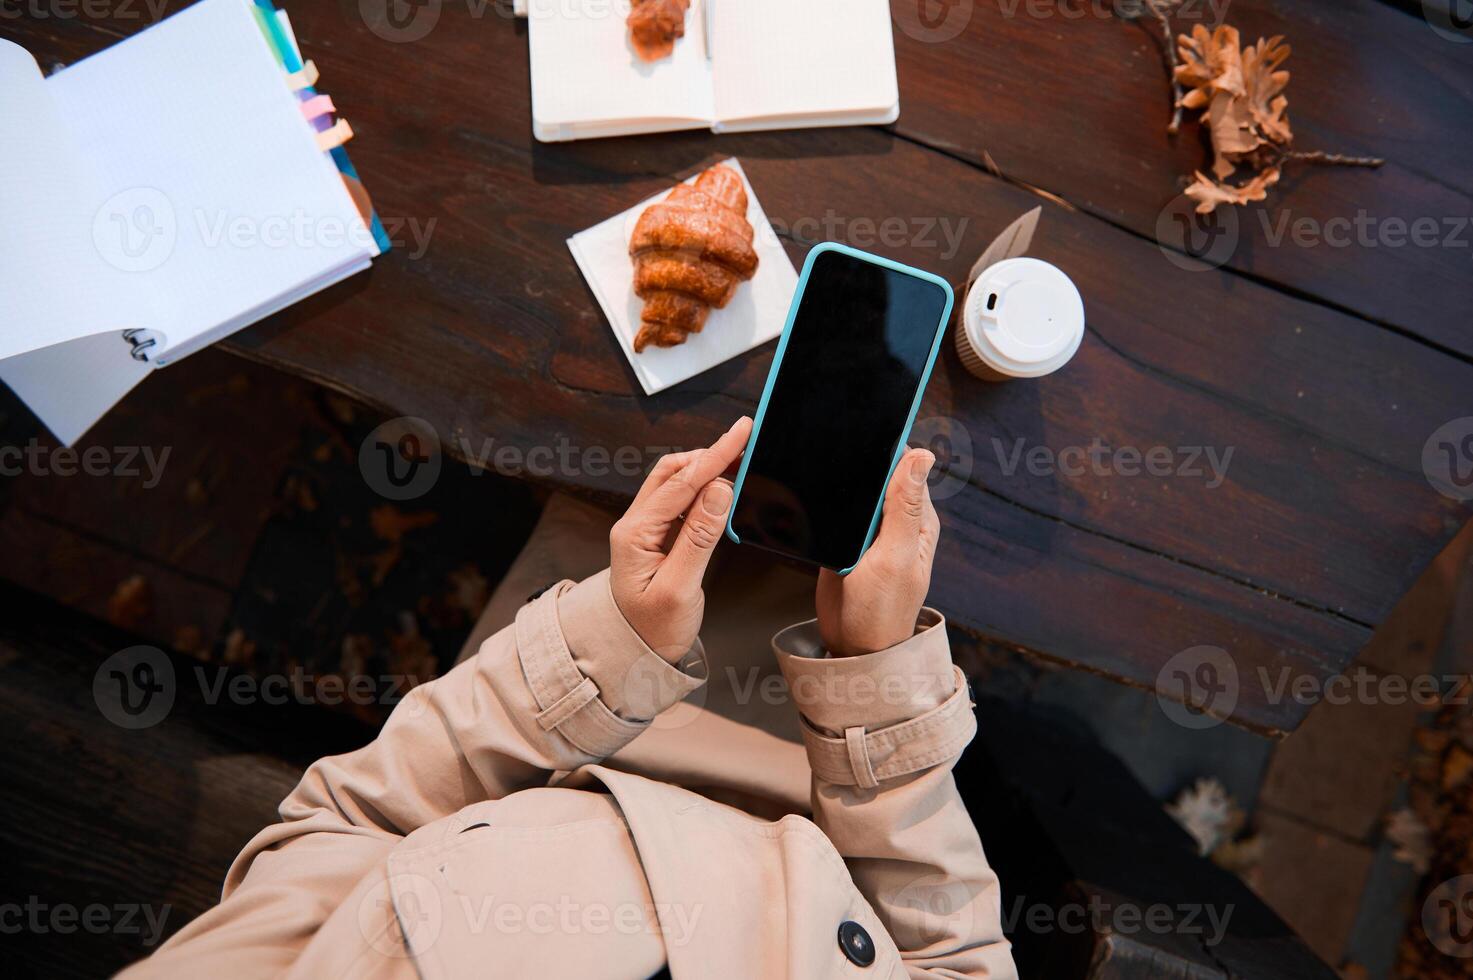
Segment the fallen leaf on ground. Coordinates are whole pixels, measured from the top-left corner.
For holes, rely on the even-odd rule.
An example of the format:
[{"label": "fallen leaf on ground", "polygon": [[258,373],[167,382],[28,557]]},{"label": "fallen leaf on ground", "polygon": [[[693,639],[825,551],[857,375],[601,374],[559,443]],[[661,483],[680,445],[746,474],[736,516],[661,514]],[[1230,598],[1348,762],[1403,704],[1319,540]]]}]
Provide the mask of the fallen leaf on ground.
[{"label": "fallen leaf on ground", "polygon": [[1255,176],[1244,185],[1233,185],[1214,181],[1199,171],[1195,173],[1195,181],[1184,192],[1187,196],[1198,202],[1195,211],[1200,214],[1210,214],[1220,203],[1239,205],[1254,201],[1265,200],[1267,189],[1278,181],[1280,172],[1276,167]]},{"label": "fallen leaf on ground", "polygon": [[968,286],[991,266],[1006,259],[1026,255],[1041,214],[1041,205],[1022,215],[1011,223],[992,241],[973,265],[967,280]]},{"label": "fallen leaf on ground", "polygon": [[1260,40],[1256,44],[1245,49],[1242,54],[1242,65],[1244,96],[1252,117],[1266,139],[1278,144],[1287,144],[1292,141],[1292,133],[1286,117],[1287,98],[1281,95],[1290,78],[1291,72],[1276,70],[1288,57],[1291,50],[1280,35]]},{"label": "fallen leaf on ground", "polygon": [[136,574],[128,577],[117,585],[107,601],[106,614],[109,622],[124,629],[137,630],[145,623],[152,611],[152,592],[148,582],[142,575]]},{"label": "fallen leaf on ground", "polygon": [[179,652],[204,660],[208,652],[205,646],[203,633],[197,626],[189,625],[184,625],[177,628],[173,636],[172,647]]},{"label": "fallen leaf on ground", "polygon": [[389,503],[375,508],[370,514],[370,527],[377,538],[393,543],[399,543],[406,533],[432,525],[438,521],[438,514],[432,511],[422,511],[408,515]]},{"label": "fallen leaf on ground", "polygon": [[486,605],[489,595],[489,584],[487,580],[474,565],[467,563],[450,572],[449,577],[452,589],[447,598],[448,604],[463,610],[470,618],[475,618]]},{"label": "fallen leaf on ground", "polygon": [[1221,782],[1214,778],[1197,779],[1193,786],[1183,790],[1165,810],[1197,841],[1200,855],[1207,856],[1223,843],[1242,822],[1241,813]]},{"label": "fallen leaf on ground", "polygon": [[1464,783],[1473,771],[1473,754],[1460,744],[1454,744],[1443,758],[1441,784],[1444,791],[1449,791]]},{"label": "fallen leaf on ground", "polygon": [[222,659],[224,664],[248,667],[253,663],[256,647],[255,643],[247,639],[242,629],[236,628],[227,635]]},{"label": "fallen leaf on ground", "polygon": [[1429,829],[1412,810],[1404,808],[1393,812],[1386,823],[1386,839],[1394,845],[1393,858],[1409,865],[1419,873],[1425,873],[1431,862],[1431,845]]},{"label": "fallen leaf on ground", "polygon": [[1178,36],[1178,52],[1182,63],[1175,68],[1175,79],[1188,90],[1178,103],[1187,109],[1199,109],[1207,105],[1217,92],[1240,95],[1244,93],[1244,80],[1240,49],[1240,36],[1237,28],[1222,24],[1210,33],[1203,24],[1194,25],[1192,36],[1182,35]]}]

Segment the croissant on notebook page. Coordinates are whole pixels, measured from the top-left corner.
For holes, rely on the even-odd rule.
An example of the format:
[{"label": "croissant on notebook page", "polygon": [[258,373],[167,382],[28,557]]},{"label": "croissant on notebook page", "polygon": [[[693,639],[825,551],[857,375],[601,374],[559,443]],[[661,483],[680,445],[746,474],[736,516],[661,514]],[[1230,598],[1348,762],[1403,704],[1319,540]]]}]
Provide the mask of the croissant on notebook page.
[{"label": "croissant on notebook page", "polygon": [[634,0],[631,11],[626,22],[630,30],[631,41],[639,57],[646,61],[657,61],[672,54],[675,41],[684,36],[686,13],[691,0]]},{"label": "croissant on notebook page", "polygon": [[683,343],[689,334],[701,331],[712,307],[725,308],[742,282],[752,279],[759,262],[753,246],[754,232],[746,217],[748,201],[742,178],[731,168],[719,164],[703,172],[693,184],[680,184],[663,200],[647,207],[635,224],[629,248],[634,264],[634,291],[644,302],[640,327],[633,343],[636,353],[651,345],[668,348]]}]

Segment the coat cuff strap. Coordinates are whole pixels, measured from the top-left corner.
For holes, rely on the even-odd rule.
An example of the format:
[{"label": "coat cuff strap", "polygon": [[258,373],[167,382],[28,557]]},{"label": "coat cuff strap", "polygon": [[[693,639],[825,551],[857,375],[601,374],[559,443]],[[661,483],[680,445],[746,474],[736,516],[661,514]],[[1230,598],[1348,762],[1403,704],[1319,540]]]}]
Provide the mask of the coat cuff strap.
[{"label": "coat cuff strap", "polygon": [[567,645],[558,617],[558,596],[573,585],[565,581],[523,607],[518,613],[515,626],[519,655],[523,673],[539,709],[535,719],[545,731],[556,730],[579,750],[599,760],[620,749],[648,726],[648,722],[629,721],[614,713],[599,695],[598,685],[579,670]]},{"label": "coat cuff strap", "polygon": [[884,781],[932,767],[956,757],[975,735],[977,724],[972,708],[969,686],[961,670],[953,666],[956,676],[956,689],[948,699],[932,710],[911,720],[870,732],[858,726],[847,728],[841,738],[829,737],[803,720],[802,735],[811,768],[816,778],[835,785],[873,789]]}]

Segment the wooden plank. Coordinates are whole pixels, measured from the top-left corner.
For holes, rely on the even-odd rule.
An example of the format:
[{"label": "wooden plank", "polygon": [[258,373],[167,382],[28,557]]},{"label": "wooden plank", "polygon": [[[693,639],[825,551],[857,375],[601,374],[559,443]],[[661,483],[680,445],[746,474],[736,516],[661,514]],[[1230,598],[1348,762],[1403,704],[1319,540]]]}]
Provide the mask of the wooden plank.
[{"label": "wooden plank", "polygon": [[[183,637],[194,637],[190,643],[207,649],[224,624],[232,597],[220,586],[198,580],[119,547],[116,543],[52,522],[14,505],[0,514],[0,578],[19,584],[102,621],[116,621],[143,638],[167,648]],[[114,598],[127,580],[139,579],[145,590],[141,599],[119,604]]]},{"label": "wooden plank", "polygon": [[[1311,0],[1232,0],[1225,17],[1249,44],[1261,36],[1285,35],[1293,50],[1287,94],[1296,148],[1385,157],[1389,163],[1379,171],[1299,165],[1263,204],[1237,211],[1237,239],[1227,265],[1386,324],[1473,357],[1473,332],[1466,311],[1473,288],[1473,178],[1465,162],[1473,155],[1473,47],[1440,38],[1425,21],[1372,0],[1343,0],[1328,8]],[[1177,180],[1211,164],[1205,133],[1193,122],[1174,138],[1166,134],[1170,100],[1158,29],[1149,20],[1129,25],[1110,13],[1113,4],[1044,0],[961,0],[935,8],[912,0],[892,0],[903,108],[896,132],[974,162],[988,153],[1003,173],[1061,195],[1076,205],[1153,241],[1162,211],[1182,189]],[[1189,0],[1174,23],[1179,33],[1216,23],[1214,4]],[[1427,218],[1438,225],[1422,247],[1407,240],[1406,225]],[[1312,236],[1309,248],[1294,243],[1293,229],[1300,221]],[[1161,276],[1178,274],[1158,258],[1150,268]]]},{"label": "wooden plank", "polygon": [[[1049,208],[1036,247],[1080,281],[1092,328],[1075,365],[1034,385],[984,386],[963,373],[948,349],[925,409],[957,419],[973,437],[970,485],[943,503],[949,537],[937,590],[954,619],[1006,641],[1147,685],[1175,650],[1228,637],[1248,664],[1290,661],[1319,674],[1347,661],[1416,572],[1467,517],[1467,510],[1433,493],[1420,474],[1420,445],[1441,422],[1464,414],[1470,367],[1418,342],[1223,272],[1181,273],[1151,243],[1088,216]],[[352,17],[323,6],[291,11],[304,47],[333,50],[324,84],[353,116],[355,161],[404,244],[365,274],[237,337],[233,348],[435,425],[453,454],[476,456],[502,446],[523,457],[535,447],[635,448],[647,462],[662,447],[697,445],[755,403],[771,354],[766,348],[653,398],[643,399],[562,240],[717,156],[739,154],[796,259],[809,239],[834,234],[958,279],[992,234],[1037,199],[968,166],[878,130],[837,130],[710,139],[709,133],[545,146],[530,140],[524,29],[445,5],[438,28],[415,46],[415,97],[382,68],[383,43]],[[1010,448],[1018,437],[1055,453],[1099,438],[1113,446],[1235,448],[1227,481],[1210,489],[1204,480],[1003,471],[991,438]],[[103,36],[71,26],[19,23],[23,42],[69,57],[102,45]],[[542,477],[561,486],[628,494],[639,478],[586,461]],[[1249,725],[1292,729],[1295,706],[1261,706],[1245,698],[1240,712]],[[875,237],[887,218],[907,225],[898,245]],[[1093,605],[1061,606],[1058,587],[1073,587]],[[527,474],[488,455],[497,469]]]},{"label": "wooden plank", "polygon": [[[93,976],[112,973],[157,947],[148,941],[156,923],[166,938],[216,903],[230,862],[256,831],[275,820],[275,808],[314,757],[356,749],[372,732],[335,714],[312,707],[209,703],[189,673],[199,666],[175,656],[176,697],[166,717],[151,727],[127,731],[108,722],[93,695],[93,676],[108,657],[138,641],[8,584],[0,584],[0,710],[10,722],[9,749],[0,755],[0,776],[7,788],[6,812],[0,823],[0,845],[7,849],[6,900],[39,907],[45,923],[53,910],[106,906],[109,924],[126,928],[23,931],[6,939],[8,975]],[[133,908],[125,922],[117,908]]]},{"label": "wooden plank", "polygon": [[[69,452],[42,431],[33,431],[36,463],[11,482],[14,503],[49,521],[110,542],[121,549],[231,591],[239,585],[257,535],[271,511],[273,498],[303,426],[316,412],[312,385],[216,351],[206,351],[151,383],[134,390]],[[261,433],[273,433],[274,439],[259,439]]]}]

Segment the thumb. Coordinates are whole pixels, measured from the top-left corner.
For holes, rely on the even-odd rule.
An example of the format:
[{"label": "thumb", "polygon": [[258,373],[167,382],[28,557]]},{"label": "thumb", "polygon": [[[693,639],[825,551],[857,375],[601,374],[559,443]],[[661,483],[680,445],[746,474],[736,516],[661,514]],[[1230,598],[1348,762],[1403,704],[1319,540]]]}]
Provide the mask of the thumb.
[{"label": "thumb", "polygon": [[698,589],[713,551],[724,533],[727,515],[733,500],[733,485],[724,479],[715,479],[704,488],[690,508],[679,534],[658,574],[671,587],[681,592]]},{"label": "thumb", "polygon": [[926,449],[911,449],[903,456],[892,477],[886,492],[879,542],[887,546],[909,546],[919,541],[923,530],[928,499],[927,477],[935,461],[934,455]]}]

